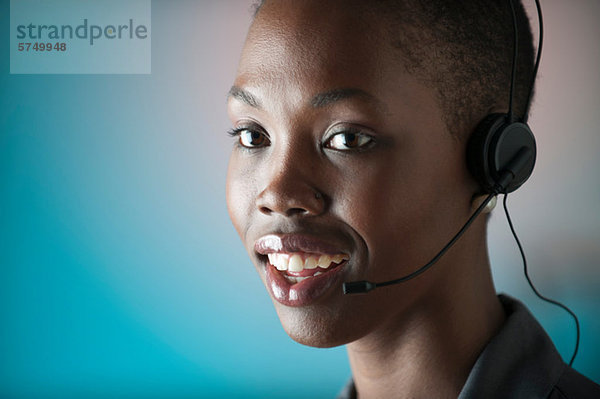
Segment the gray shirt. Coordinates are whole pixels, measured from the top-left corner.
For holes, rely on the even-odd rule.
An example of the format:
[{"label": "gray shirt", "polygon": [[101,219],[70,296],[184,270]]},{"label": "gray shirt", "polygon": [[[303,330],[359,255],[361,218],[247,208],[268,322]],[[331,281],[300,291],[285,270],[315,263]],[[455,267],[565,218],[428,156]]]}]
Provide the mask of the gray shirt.
[{"label": "gray shirt", "polygon": [[[600,399],[600,386],[580,374],[565,363],[555,348],[551,340],[541,326],[522,303],[515,299],[505,295],[499,295],[507,317],[501,329],[486,346],[476,361],[457,399],[472,399],[476,398],[495,399],[515,398],[532,399],[542,398],[555,399],[578,399],[585,398]],[[336,399],[356,399],[356,392],[354,384],[351,379]]]}]

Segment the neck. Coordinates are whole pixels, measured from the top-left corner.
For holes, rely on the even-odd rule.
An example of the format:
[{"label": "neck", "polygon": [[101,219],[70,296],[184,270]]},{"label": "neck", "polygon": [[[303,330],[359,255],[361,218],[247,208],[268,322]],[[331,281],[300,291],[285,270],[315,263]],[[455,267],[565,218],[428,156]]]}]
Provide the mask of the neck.
[{"label": "neck", "polygon": [[[487,343],[496,333],[504,321],[504,312],[494,290],[486,255],[484,264],[456,274],[452,282],[447,281],[446,289],[437,290],[428,297],[427,301],[409,314],[393,320],[359,340],[349,344],[347,348],[355,385],[359,398],[403,397],[408,398],[457,398],[475,361]],[[443,265],[453,267],[457,264],[453,261],[453,265]]]}]

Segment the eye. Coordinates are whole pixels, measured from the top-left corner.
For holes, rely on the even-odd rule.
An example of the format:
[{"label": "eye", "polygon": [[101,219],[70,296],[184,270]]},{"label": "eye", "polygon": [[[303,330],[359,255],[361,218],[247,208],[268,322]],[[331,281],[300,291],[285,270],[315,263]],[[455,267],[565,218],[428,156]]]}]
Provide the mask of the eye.
[{"label": "eye", "polygon": [[230,136],[239,138],[239,144],[244,147],[249,148],[255,148],[264,147],[270,144],[270,140],[266,134],[260,131],[249,128],[236,128],[228,132]]},{"label": "eye", "polygon": [[345,131],[335,134],[328,139],[325,144],[325,147],[337,150],[345,151],[363,149],[374,141],[372,137],[366,134],[359,131],[351,130],[353,129]]}]

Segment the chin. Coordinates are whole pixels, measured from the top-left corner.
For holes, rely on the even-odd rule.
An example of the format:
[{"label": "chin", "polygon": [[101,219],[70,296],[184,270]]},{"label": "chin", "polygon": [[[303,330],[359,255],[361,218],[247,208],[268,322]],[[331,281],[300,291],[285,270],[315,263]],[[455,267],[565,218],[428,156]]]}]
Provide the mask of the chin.
[{"label": "chin", "polygon": [[295,341],[303,345],[319,348],[331,348],[347,344],[361,338],[362,335],[360,330],[354,326],[354,320],[350,322],[351,318],[341,316],[344,312],[334,311],[331,307],[327,307],[323,305],[315,305],[303,307],[289,307],[278,303],[274,301],[275,308],[279,317],[282,326],[288,335]]}]

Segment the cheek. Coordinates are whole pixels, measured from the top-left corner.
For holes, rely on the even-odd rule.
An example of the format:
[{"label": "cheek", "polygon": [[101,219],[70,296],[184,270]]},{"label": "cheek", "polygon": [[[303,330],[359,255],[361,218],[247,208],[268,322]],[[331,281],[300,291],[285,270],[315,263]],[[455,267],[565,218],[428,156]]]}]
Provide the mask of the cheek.
[{"label": "cheek", "polygon": [[[365,242],[368,251],[369,273],[376,273],[379,280],[394,278],[404,271],[413,269],[416,263],[421,262],[424,254],[428,256],[432,238],[429,226],[433,226],[436,212],[437,185],[433,174],[426,170],[425,165],[421,166],[416,163],[391,161],[376,169],[363,168],[354,176],[353,183],[344,185],[343,193],[340,193],[339,212],[346,215],[346,221]],[[409,165],[419,165],[415,168]]]},{"label": "cheek", "polygon": [[248,227],[250,211],[253,205],[254,189],[253,179],[247,168],[243,168],[235,154],[232,154],[230,158],[227,175],[226,186],[226,199],[229,215],[235,228],[242,239]]},{"label": "cheek", "polygon": [[[433,191],[432,177],[416,174],[403,162],[395,162],[391,161],[357,167],[352,174],[346,177],[345,182],[339,185],[341,191],[337,193],[341,213],[350,220],[350,224],[358,231],[364,231],[366,238],[377,232],[391,233],[390,228],[397,226],[410,225],[415,219],[420,219],[431,202]],[[415,168],[421,171],[425,168]]]}]

